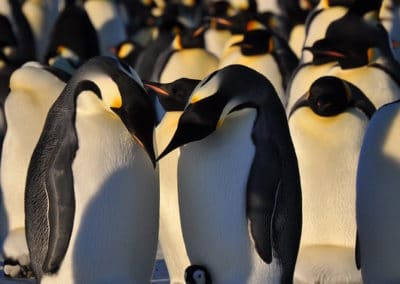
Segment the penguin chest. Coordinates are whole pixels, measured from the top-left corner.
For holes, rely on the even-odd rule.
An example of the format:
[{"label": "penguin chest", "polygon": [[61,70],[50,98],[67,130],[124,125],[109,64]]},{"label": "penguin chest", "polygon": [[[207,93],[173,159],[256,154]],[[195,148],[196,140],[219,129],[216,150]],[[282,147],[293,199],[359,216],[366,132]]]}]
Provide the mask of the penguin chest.
[{"label": "penguin chest", "polygon": [[178,164],[178,185],[180,210],[183,233],[188,255],[192,263],[200,263],[207,267],[216,283],[244,283],[249,273],[257,263],[257,259],[249,237],[246,214],[246,188],[250,169],[255,151],[251,138],[251,134],[256,114],[255,110],[246,109],[242,111],[233,113],[225,120],[223,126],[206,138],[200,141],[188,144],[180,148],[181,152]]},{"label": "penguin chest", "polygon": [[[60,277],[75,273],[74,279],[79,279],[79,283],[119,282],[124,283],[134,280],[138,283],[145,283],[151,273],[157,246],[158,224],[158,186],[152,164],[142,148],[137,146],[119,118],[114,114],[108,111],[89,113],[81,113],[78,108],[75,123],[79,147],[72,165],[74,181],[75,207],[76,205],[72,236],[67,253],[59,273]],[[80,272],[75,271],[73,267],[79,267]]]},{"label": "penguin chest", "polygon": [[354,247],[356,229],[355,222],[355,190],[356,172],[359,153],[364,133],[368,120],[364,114],[354,109],[350,109],[339,115],[332,117],[320,117],[316,115],[308,108],[303,108],[296,111],[289,120],[289,126],[298,161],[302,191],[303,209],[303,221],[301,245],[324,244]]},{"label": "penguin chest", "polygon": [[392,79],[390,75],[383,70],[375,67],[364,66],[359,68],[349,69],[344,70],[339,67],[332,68],[327,75],[335,76],[341,78],[350,82],[357,86],[364,94],[369,98],[376,108],[378,108],[383,105],[394,101],[400,98],[400,90],[398,84]]},{"label": "penguin chest", "polygon": [[205,32],[204,36],[205,40],[206,49],[215,55],[219,58],[220,58],[223,52],[225,44],[229,39],[231,37],[231,33],[227,30],[223,30],[209,29],[209,30]]},{"label": "penguin chest", "polygon": [[[7,212],[11,212],[8,215],[8,225],[10,229],[20,227],[24,227],[24,201],[25,183],[29,162],[44,125],[48,110],[61,91],[65,84],[60,81],[57,80],[53,81],[47,81],[41,83],[51,83],[46,92],[38,91],[38,94],[29,93],[17,88],[11,91],[5,102],[5,113],[7,120],[7,131],[3,143],[2,153],[1,182],[4,203]],[[15,72],[13,76],[20,76],[24,71],[20,70]],[[40,81],[40,74],[36,74],[36,82]],[[26,82],[27,78],[19,78],[24,80]]]},{"label": "penguin chest", "polygon": [[183,77],[194,79],[202,79],[209,74],[216,70],[218,66],[218,61],[217,57],[208,52],[203,49],[193,48],[195,49],[190,49],[174,52],[169,59],[164,68],[160,77],[160,83],[168,83]]},{"label": "penguin chest", "polygon": [[275,89],[283,105],[286,105],[286,99],[284,98],[283,79],[280,72],[279,67],[273,56],[270,54],[262,54],[264,55],[246,56],[240,56],[237,61],[232,63],[243,65],[253,69],[258,72],[265,76],[271,82]]}]

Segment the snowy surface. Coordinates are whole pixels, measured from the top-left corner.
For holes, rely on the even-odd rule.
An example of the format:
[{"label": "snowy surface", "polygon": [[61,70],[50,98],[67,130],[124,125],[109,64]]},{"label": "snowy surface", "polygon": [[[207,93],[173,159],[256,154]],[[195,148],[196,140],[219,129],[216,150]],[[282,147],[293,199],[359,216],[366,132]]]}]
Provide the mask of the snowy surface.
[{"label": "snowy surface", "polygon": [[[153,276],[151,283],[156,284],[169,284],[169,278],[167,269],[164,261],[162,258],[162,254],[160,250],[157,253],[157,258],[154,269]],[[34,280],[16,279],[5,278],[3,272],[3,262],[0,258],[0,284],[33,284],[37,283]]]}]

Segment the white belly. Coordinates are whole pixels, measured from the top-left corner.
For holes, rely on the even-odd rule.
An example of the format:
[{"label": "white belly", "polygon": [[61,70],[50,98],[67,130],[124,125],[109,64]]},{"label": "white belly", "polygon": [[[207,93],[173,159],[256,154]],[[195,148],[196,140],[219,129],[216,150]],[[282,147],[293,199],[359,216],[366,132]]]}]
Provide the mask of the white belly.
[{"label": "white belly", "polygon": [[181,148],[181,154],[178,169],[179,201],[184,240],[191,263],[204,265],[210,272],[213,283],[276,283],[270,278],[269,271],[273,268],[263,263],[258,256],[250,240],[246,215],[246,191],[247,179],[255,151],[250,136],[255,117],[255,110],[248,109],[230,115],[225,121],[223,126],[211,135],[200,141],[191,143]]},{"label": "white belly", "polygon": [[78,111],[77,118],[79,147],[73,165],[76,208],[73,230],[67,253],[58,274],[52,277],[48,277],[43,283],[146,283],[150,281],[157,248],[159,205],[158,200],[158,186],[154,170],[150,161],[144,151],[136,145],[128,132],[116,116],[108,113],[108,117],[102,113],[90,115],[80,116]]}]

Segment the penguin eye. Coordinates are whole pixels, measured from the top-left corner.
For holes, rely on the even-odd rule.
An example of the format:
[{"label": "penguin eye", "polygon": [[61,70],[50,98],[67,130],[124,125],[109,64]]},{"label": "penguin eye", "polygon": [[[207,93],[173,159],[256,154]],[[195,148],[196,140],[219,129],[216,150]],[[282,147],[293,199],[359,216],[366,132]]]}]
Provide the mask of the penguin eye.
[{"label": "penguin eye", "polygon": [[197,279],[199,280],[204,278],[204,272],[202,271],[195,271],[193,277],[195,278],[193,279]]}]

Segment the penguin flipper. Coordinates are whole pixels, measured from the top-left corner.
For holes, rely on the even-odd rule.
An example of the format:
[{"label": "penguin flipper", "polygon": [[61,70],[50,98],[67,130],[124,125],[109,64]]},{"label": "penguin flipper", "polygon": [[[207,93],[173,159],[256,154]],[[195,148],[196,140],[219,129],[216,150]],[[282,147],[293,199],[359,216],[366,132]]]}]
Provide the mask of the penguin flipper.
[{"label": "penguin flipper", "polygon": [[361,268],[361,262],[360,245],[359,240],[358,231],[356,232],[356,236],[355,253],[355,260],[357,269],[360,270]]},{"label": "penguin flipper", "polygon": [[281,163],[278,152],[278,147],[272,139],[268,139],[267,144],[262,147],[257,147],[250,173],[247,185],[247,214],[251,235],[255,245],[256,250],[259,256],[268,264],[272,262],[273,236],[273,225],[274,211],[276,207],[276,198],[280,185],[281,167]]},{"label": "penguin flipper", "polygon": [[58,148],[55,149],[54,158],[49,169],[46,181],[46,189],[49,200],[49,210],[48,215],[50,228],[49,235],[49,240],[47,254],[43,266],[43,272],[53,273],[58,270],[67,250],[72,232],[75,210],[74,183],[72,169],[72,163],[77,149],[75,132],[70,133],[68,130]]}]

